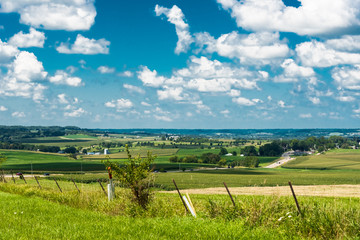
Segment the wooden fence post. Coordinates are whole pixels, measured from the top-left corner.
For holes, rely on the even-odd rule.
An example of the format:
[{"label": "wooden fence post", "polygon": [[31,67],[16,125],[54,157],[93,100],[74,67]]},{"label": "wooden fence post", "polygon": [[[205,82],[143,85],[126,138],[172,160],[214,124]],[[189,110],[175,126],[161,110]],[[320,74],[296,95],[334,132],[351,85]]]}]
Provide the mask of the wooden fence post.
[{"label": "wooden fence post", "polygon": [[301,216],[302,216],[302,211],[301,213],[300,207],[297,200],[295,193],[292,186],[291,181],[288,182],[288,183],[292,192],[292,194],[294,198],[298,211]]},{"label": "wooden fence post", "polygon": [[105,195],[107,196],[107,194],[104,188],[101,183],[100,179],[98,179],[98,181]]},{"label": "wooden fence post", "polygon": [[185,208],[186,212],[188,212],[188,211],[185,201],[184,201],[178,188],[174,179],[173,178],[173,182],[177,191],[182,202]]},{"label": "wooden fence post", "polygon": [[5,176],[4,170],[2,168],[2,172],[3,178],[4,183],[7,183]]},{"label": "wooden fence post", "polygon": [[13,182],[16,183],[15,180],[12,169],[11,171],[12,177]]},{"label": "wooden fence post", "polygon": [[77,186],[74,180],[73,179],[72,177],[71,179],[79,193],[80,193],[80,191]]},{"label": "wooden fence post", "polygon": [[35,179],[40,189],[42,189],[42,188],[36,176],[34,176]]},{"label": "wooden fence post", "polygon": [[21,178],[24,180],[25,184],[27,184],[26,180],[23,174],[21,174],[20,177]]},{"label": "wooden fence post", "polygon": [[223,182],[224,185],[228,193],[228,195],[229,195],[234,207],[236,206],[232,196],[225,182]]},{"label": "wooden fence post", "polygon": [[53,178],[60,191],[61,193],[62,191],[62,190],[59,185],[55,178]]}]

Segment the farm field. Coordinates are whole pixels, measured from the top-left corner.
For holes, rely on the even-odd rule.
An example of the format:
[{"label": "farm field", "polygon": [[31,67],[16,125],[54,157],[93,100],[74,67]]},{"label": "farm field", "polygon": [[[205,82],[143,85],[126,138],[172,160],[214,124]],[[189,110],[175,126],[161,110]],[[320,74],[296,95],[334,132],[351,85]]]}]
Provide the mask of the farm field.
[{"label": "farm field", "polygon": [[341,149],[339,150],[332,150],[325,153],[327,154],[322,154],[314,156],[306,156],[296,157],[296,160],[290,162],[283,166],[286,168],[301,169],[324,169],[322,170],[329,169],[353,169],[360,170],[360,151],[358,148],[357,150],[347,149],[345,150]]},{"label": "farm field", "polygon": [[102,141],[100,139],[92,138],[80,139],[78,138],[76,139],[60,137],[43,137],[39,138],[31,138],[23,139],[20,143],[27,144],[37,145],[52,146],[58,146],[62,148],[66,147],[67,146],[75,146],[86,147],[94,144],[98,144]]},{"label": "farm field", "polygon": [[[156,187],[161,189],[170,190],[174,189],[171,179],[175,179],[181,189],[222,187],[224,180],[230,187],[259,186],[285,186],[290,179],[294,185],[326,185],[349,184],[360,184],[359,172],[355,166],[350,164],[348,169],[321,170],[315,168],[301,169],[287,169],[281,168],[275,169],[253,168],[243,168],[208,170],[200,170],[196,168],[215,168],[216,165],[210,164],[184,163],[169,163],[168,156],[164,155],[158,157],[154,163],[155,170],[182,171],[180,172],[174,172],[160,173],[156,174]],[[61,178],[67,178],[70,176],[80,183],[83,179],[88,182],[94,182],[99,178],[106,179],[106,175],[103,162],[98,159],[92,159],[74,160],[60,154],[54,154],[24,151],[10,150],[1,150],[8,158],[3,167],[6,173],[21,171],[27,173],[31,173],[31,161],[33,172],[40,174],[45,172],[54,173],[68,173]],[[324,155],[320,155],[322,161],[327,162],[326,157],[330,156],[337,159],[339,165],[342,160],[344,166],[349,160],[347,158],[339,159],[345,156],[354,159],[351,161],[356,162],[357,152],[350,151],[330,152]],[[260,161],[269,162],[273,161],[277,157],[261,157]],[[166,154],[175,154],[176,149],[156,149],[166,151]],[[127,161],[124,159],[111,159],[109,160],[118,162]],[[82,171],[90,174],[74,174]],[[141,148],[141,151],[146,152],[149,148]],[[237,156],[226,158],[243,158]],[[314,159],[312,164],[320,164],[315,161]],[[310,158],[317,159],[318,155]],[[291,162],[296,164],[298,160]],[[182,172],[183,168],[187,171]],[[134,150],[132,154],[134,157]],[[351,165],[353,168],[349,169]]]},{"label": "farm field", "polygon": [[89,139],[91,140],[98,139],[98,137],[86,135],[84,134],[75,134],[71,135],[66,135],[60,138],[67,139]]},{"label": "farm field", "polygon": [[234,169],[205,170],[181,173],[183,172],[171,172],[164,174],[158,174],[156,178],[157,185],[168,190],[172,190],[175,188],[170,180],[175,179],[179,188],[184,189],[223,187],[223,182],[226,182],[229,187],[256,186],[287,186],[289,179],[295,185],[326,185],[349,184],[360,184],[359,171],[343,170],[329,170],[325,171],[319,170],[298,170],[276,169],[258,169],[236,168]]},{"label": "farm field", "polygon": [[70,159],[63,154],[44,153],[32,152],[28,151],[10,150],[0,150],[0,153],[2,153],[9,158],[7,160],[3,165],[3,169],[7,170],[20,171],[25,171],[30,172],[32,167],[33,172],[45,172],[76,171],[81,172],[81,164],[84,171],[98,171],[104,169],[104,165],[99,161],[85,161]]},{"label": "farm field", "polygon": [[[173,155],[177,153],[178,149],[174,148],[169,149],[151,148],[146,148],[140,147],[142,148],[135,148],[131,149],[131,155],[136,157],[139,153],[141,157],[145,157],[146,156],[148,151],[150,151],[153,155],[162,156],[169,156]],[[123,152],[111,153],[108,156],[112,159],[125,159],[127,158],[127,154],[125,151],[121,151]],[[86,155],[82,158],[87,159],[106,159],[106,155]]]},{"label": "farm field", "polygon": [[[82,170],[83,172],[96,171],[104,171],[104,165],[102,161],[107,160],[107,155],[82,155],[77,160],[68,158],[65,154],[48,153],[40,152],[17,150],[0,150],[0,152],[6,155],[8,159],[3,166],[4,170],[25,171],[30,172],[32,167],[33,172],[49,172],[72,171],[78,172]],[[205,152],[209,152],[208,149],[203,150],[201,149],[197,150],[184,151],[174,148],[166,149],[143,147],[137,147],[130,150],[133,157],[139,154],[143,157],[150,151],[157,156],[154,163],[155,169],[176,170],[182,169],[211,168],[217,167],[215,164],[181,163],[170,163],[169,158],[174,155],[185,156],[192,154],[196,154],[199,156]],[[121,162],[126,160],[127,156],[126,152],[122,151],[122,152],[113,153],[108,155],[110,160],[113,161]],[[259,157],[261,167],[277,159],[277,157]],[[244,159],[244,157],[237,156],[225,157],[230,162],[234,160]],[[211,149],[213,153],[218,153],[219,149]]]}]

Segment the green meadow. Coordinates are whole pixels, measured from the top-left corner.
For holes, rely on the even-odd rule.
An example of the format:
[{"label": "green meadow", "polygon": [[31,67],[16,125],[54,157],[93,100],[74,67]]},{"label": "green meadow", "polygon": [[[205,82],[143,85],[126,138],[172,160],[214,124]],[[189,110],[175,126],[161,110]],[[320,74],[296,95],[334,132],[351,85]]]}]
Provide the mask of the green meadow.
[{"label": "green meadow", "polygon": [[236,206],[234,207],[227,195],[192,195],[191,199],[197,212],[196,218],[186,213],[177,194],[159,193],[155,192],[153,200],[145,211],[137,206],[127,197],[127,190],[118,187],[116,193],[117,197],[110,203],[100,189],[95,189],[93,183],[81,188],[81,193],[71,189],[71,182],[58,181],[63,188],[62,192],[45,184],[51,184],[51,180],[40,180],[44,189],[39,189],[35,184],[5,183],[0,183],[0,210],[2,214],[0,218],[0,239],[107,239],[111,238],[134,239],[195,239],[315,239],[352,239],[360,237],[359,229],[360,205],[360,198],[306,197],[300,197],[299,201],[302,211],[302,215],[298,214],[292,197],[268,196],[234,196]]},{"label": "green meadow", "polygon": [[337,150],[332,150],[325,153],[325,154],[296,157],[296,160],[288,163],[283,167],[289,168],[298,169],[319,169],[326,170],[324,169],[334,170],[338,170],[345,169],[360,170],[360,150],[358,149],[355,150],[351,149],[341,149]]}]

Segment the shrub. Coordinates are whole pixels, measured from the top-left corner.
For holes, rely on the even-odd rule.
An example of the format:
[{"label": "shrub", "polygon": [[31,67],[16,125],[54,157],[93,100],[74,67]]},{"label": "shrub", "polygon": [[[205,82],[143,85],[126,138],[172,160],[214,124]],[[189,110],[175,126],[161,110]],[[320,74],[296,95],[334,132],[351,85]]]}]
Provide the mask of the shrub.
[{"label": "shrub", "polygon": [[112,172],[114,173],[114,177],[118,179],[121,183],[130,188],[132,193],[132,197],[138,205],[140,205],[145,210],[151,199],[151,192],[150,188],[153,181],[152,174],[152,170],[150,167],[156,156],[152,155],[148,150],[147,157],[143,158],[139,155],[133,158],[131,155],[127,145],[125,147],[128,157],[128,161],[122,166],[119,165],[108,160],[106,163],[107,167],[111,167]]}]

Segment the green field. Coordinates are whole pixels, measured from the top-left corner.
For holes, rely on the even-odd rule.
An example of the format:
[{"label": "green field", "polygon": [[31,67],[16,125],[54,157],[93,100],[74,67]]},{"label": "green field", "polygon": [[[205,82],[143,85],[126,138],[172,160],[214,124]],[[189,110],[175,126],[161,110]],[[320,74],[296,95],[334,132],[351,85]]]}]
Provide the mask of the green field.
[{"label": "green field", "polygon": [[296,160],[292,161],[288,163],[284,166],[285,168],[302,169],[323,169],[321,170],[330,169],[332,170],[337,169],[353,169],[360,170],[360,149],[355,150],[347,149],[342,149],[340,150],[334,150],[326,152],[326,154],[296,157]]},{"label": "green field", "polygon": [[98,139],[97,137],[81,134],[76,134],[74,135],[66,135],[63,137],[61,138],[72,139]]},{"label": "green field", "polygon": [[9,158],[7,160],[3,165],[3,169],[7,170],[20,171],[24,171],[31,172],[31,166],[34,172],[47,172],[74,171],[80,171],[82,166],[83,171],[95,171],[104,170],[104,165],[99,161],[90,161],[69,159],[67,156],[59,154],[43,153],[25,151],[13,150],[0,150],[0,153],[2,153]]}]

